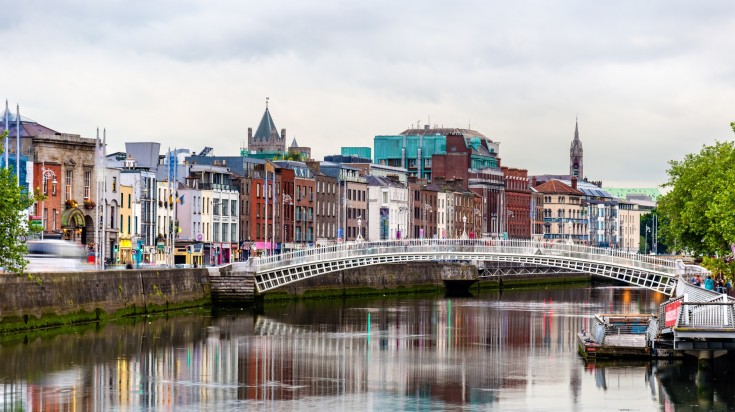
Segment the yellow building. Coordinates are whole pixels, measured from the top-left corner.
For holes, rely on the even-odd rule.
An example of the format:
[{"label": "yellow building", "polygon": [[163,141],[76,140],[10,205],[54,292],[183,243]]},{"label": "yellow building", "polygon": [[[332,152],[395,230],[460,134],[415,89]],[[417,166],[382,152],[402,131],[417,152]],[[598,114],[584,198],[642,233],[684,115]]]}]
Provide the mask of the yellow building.
[{"label": "yellow building", "polygon": [[132,203],[133,203],[133,186],[120,185],[120,204],[119,209],[120,213],[119,232],[119,249],[117,258],[119,263],[127,264],[132,262],[132,253],[133,247],[132,240],[134,232]]}]

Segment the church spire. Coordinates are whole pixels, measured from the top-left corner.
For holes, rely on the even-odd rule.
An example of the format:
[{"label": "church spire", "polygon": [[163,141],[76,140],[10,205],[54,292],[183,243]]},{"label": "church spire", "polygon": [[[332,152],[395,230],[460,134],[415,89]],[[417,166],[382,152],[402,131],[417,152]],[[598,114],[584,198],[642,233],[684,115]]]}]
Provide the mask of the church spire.
[{"label": "church spire", "polygon": [[579,179],[584,179],[583,168],[583,150],[582,143],[579,137],[578,122],[578,117],[575,120],[575,127],[574,138],[571,144],[570,151],[570,176],[575,176]]}]

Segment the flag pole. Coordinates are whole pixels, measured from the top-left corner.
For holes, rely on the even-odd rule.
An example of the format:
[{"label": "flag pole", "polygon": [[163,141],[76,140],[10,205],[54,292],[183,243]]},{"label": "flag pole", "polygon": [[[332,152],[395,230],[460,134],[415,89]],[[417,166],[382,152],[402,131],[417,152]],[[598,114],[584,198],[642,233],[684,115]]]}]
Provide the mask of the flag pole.
[{"label": "flag pole", "polygon": [[105,262],[107,251],[106,244],[107,240],[106,219],[107,214],[106,205],[107,198],[106,195],[107,192],[105,158],[104,158],[106,143],[106,128],[103,128],[103,141],[98,154],[99,158],[102,178],[101,194],[102,206],[102,238],[100,243],[101,259],[100,265],[103,271],[105,268]]},{"label": "flag pole", "polygon": [[20,187],[20,141],[21,136],[20,135],[20,121],[19,108],[19,104],[17,104],[16,125],[16,165],[15,172],[17,180],[17,186]]},{"label": "flag pole", "polygon": [[[94,209],[95,209],[95,245],[94,249],[95,263],[95,269],[99,269],[99,205],[96,205]],[[99,128],[97,128],[95,143],[95,199],[99,202],[99,166],[98,162],[99,142]]]},{"label": "flag pole", "polygon": [[6,107],[4,115],[4,129],[8,133],[5,137],[4,147],[4,151],[5,167],[8,168],[9,166],[9,132],[10,134],[9,127],[9,117],[10,113],[9,110],[8,101],[6,98]]}]

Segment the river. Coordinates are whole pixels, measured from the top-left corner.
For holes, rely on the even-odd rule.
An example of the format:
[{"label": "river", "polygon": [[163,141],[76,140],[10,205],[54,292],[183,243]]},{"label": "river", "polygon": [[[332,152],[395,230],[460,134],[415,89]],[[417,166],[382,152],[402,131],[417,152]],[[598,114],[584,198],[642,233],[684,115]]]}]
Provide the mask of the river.
[{"label": "river", "polygon": [[0,343],[0,406],[2,410],[67,411],[126,411],[149,410],[203,411],[255,410],[446,411],[490,410],[499,411],[663,411],[732,410],[735,406],[735,363],[727,356],[704,366],[685,361],[642,361],[585,363],[576,352],[575,332],[588,327],[593,313],[654,313],[664,296],[637,288],[607,287],[493,291],[463,298],[398,296],[363,299],[307,301],[265,305],[258,313],[246,311],[194,311],[167,317],[129,319],[124,322],[85,326],[76,330],[8,337]]}]

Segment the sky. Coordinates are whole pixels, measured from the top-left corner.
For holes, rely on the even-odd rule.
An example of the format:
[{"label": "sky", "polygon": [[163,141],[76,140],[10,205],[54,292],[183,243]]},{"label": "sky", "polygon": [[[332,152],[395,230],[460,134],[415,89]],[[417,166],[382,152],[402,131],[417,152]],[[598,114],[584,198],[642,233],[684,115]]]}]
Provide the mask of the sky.
[{"label": "sky", "polygon": [[527,169],[530,174],[569,173],[569,149],[578,117],[586,178],[603,181],[606,187],[654,187],[667,181],[668,160],[678,160],[708,144],[734,138],[729,124],[735,117],[735,1],[529,1],[337,1],[149,0],[3,1],[4,24],[0,28],[0,50],[5,57],[0,72],[0,96],[20,107],[21,114],[55,130],[94,138],[96,127],[106,128],[109,152],[123,150],[125,141],[160,141],[162,148],[187,148],[196,152],[209,145],[217,156],[236,155],[247,140],[247,127],[256,129],[264,111],[266,96],[276,127],[287,129],[288,145],[294,137],[301,146],[310,146],[315,159],[339,152],[341,146],[373,146],[373,136],[397,134],[412,126],[428,124],[444,127],[471,128],[500,143],[502,165]]}]

